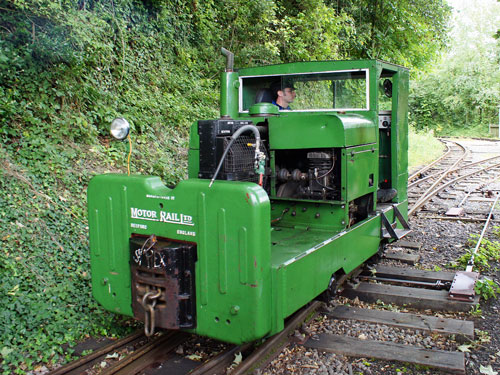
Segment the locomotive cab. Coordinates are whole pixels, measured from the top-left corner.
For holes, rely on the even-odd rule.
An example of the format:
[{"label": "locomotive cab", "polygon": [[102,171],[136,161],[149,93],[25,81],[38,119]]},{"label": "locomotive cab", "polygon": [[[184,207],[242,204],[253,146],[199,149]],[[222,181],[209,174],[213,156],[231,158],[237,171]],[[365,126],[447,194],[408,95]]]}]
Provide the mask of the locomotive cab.
[{"label": "locomotive cab", "polygon": [[[285,319],[313,299],[333,288],[338,278],[351,272],[378,252],[381,244],[398,238],[407,233],[407,118],[408,72],[405,68],[377,60],[292,63],[234,70],[230,66],[221,76],[221,118],[194,122],[190,134],[188,178],[172,189],[165,186],[159,177],[109,174],[94,177],[89,185],[88,198],[93,293],[96,299],[108,310],[131,316],[145,322],[147,333],[156,328],[181,329],[233,343],[243,343],[280,332]],[[295,97],[289,109],[279,110],[275,103],[277,89],[295,89]]]}]

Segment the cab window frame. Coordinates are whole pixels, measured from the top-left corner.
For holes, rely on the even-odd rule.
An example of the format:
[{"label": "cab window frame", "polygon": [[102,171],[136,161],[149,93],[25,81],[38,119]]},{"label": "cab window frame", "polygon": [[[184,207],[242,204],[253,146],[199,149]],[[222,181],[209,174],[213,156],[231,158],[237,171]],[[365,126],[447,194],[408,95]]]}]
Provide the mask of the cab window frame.
[{"label": "cab window frame", "polygon": [[370,83],[369,68],[362,68],[360,69],[337,70],[325,71],[320,71],[297,73],[271,74],[239,76],[238,105],[239,112],[244,114],[249,112],[249,108],[243,109],[244,80],[251,78],[269,78],[270,81],[274,77],[283,79],[285,77],[290,77],[304,75],[302,76],[311,75],[323,75],[339,73],[340,74],[365,72],[365,86],[366,104],[365,108],[321,108],[281,110],[281,112],[295,113],[304,112],[335,112],[358,111],[370,111]]}]

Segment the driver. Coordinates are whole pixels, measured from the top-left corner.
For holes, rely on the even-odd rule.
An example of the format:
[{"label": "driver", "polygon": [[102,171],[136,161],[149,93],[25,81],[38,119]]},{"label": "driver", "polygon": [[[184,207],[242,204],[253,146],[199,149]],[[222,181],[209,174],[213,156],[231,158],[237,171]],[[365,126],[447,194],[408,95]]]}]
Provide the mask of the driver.
[{"label": "driver", "polygon": [[281,110],[291,110],[289,104],[295,100],[296,94],[295,89],[291,83],[282,83],[278,81],[273,83],[270,88],[274,96],[274,101],[273,99],[272,104],[276,105]]}]

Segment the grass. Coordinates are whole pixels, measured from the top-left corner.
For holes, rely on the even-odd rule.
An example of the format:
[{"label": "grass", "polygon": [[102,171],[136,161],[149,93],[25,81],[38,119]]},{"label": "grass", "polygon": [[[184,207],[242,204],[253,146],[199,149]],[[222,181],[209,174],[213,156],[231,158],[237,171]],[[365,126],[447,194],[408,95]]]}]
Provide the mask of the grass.
[{"label": "grass", "polygon": [[436,125],[436,134],[439,136],[450,136],[454,137],[471,138],[478,138],[476,137],[485,138],[492,138],[492,136],[489,132],[489,128],[488,124],[466,124],[460,125],[454,124],[453,126],[449,125]]},{"label": "grass", "polygon": [[432,131],[424,132],[416,132],[414,129],[410,128],[409,135],[409,156],[408,154],[409,170],[413,169],[431,162],[441,156],[446,147],[433,135]]}]

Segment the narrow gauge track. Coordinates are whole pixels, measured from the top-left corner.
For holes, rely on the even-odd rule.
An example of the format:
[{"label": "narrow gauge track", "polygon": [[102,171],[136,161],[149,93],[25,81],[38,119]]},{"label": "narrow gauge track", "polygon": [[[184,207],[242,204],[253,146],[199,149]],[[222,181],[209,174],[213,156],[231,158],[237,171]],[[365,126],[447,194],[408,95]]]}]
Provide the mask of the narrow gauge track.
[{"label": "narrow gauge track", "polygon": [[445,168],[446,165],[450,163],[449,159],[453,160],[456,158],[456,154],[466,157],[466,151],[465,147],[453,141],[440,140],[445,144],[446,150],[444,154],[429,164],[416,171],[410,175],[408,179],[408,183],[411,184],[415,180],[420,178],[421,179],[426,172],[430,170],[439,170]]},{"label": "narrow gauge track", "polygon": [[[140,333],[136,333],[115,342],[85,357],[81,358],[50,373],[50,375],[89,374],[159,374],[163,373],[200,375],[205,374],[226,374],[231,367],[231,374],[237,375],[253,373],[256,369],[263,369],[292,341],[321,349],[328,339],[321,335],[320,344],[305,340],[301,342],[291,336],[303,322],[317,314],[321,319],[334,318],[352,319],[356,313],[350,311],[341,313],[342,308],[338,308],[334,313],[322,310],[320,302],[314,302],[296,314],[288,322],[284,330],[256,348],[252,343],[242,346],[228,346],[219,354],[197,366],[191,365],[190,369],[181,367],[169,372],[154,371],[155,369],[168,368],[176,348],[187,341],[190,335],[182,333],[168,332],[148,340]],[[461,182],[466,182],[461,191],[464,195],[459,206],[463,205],[468,199],[472,199],[474,194],[486,190],[489,182],[500,178],[500,155],[473,162],[471,161],[461,165],[469,155],[467,148],[457,142],[448,141],[446,143],[447,150],[443,156],[410,176],[408,189],[421,191],[425,190],[425,194],[413,198],[410,213],[413,214],[432,198],[450,186],[454,186]],[[95,368],[108,354],[114,353],[128,345],[137,346],[133,352],[103,369]],[[335,337],[336,341],[341,342],[345,347],[356,346],[356,342],[340,337]],[[245,358],[238,366],[234,362],[235,356],[240,353],[245,353]],[[426,355],[435,356],[443,353],[429,351]],[[457,331],[453,334],[470,335],[470,326],[467,333]],[[343,348],[337,348],[341,353],[344,349],[345,355],[354,355]],[[475,220],[474,218],[454,217],[458,220]],[[425,287],[426,281],[412,281]],[[431,317],[423,323],[430,328]],[[387,351],[395,351],[398,347],[387,347]],[[459,366],[451,371],[462,373]],[[453,174],[459,174],[457,178],[446,177]],[[444,364],[444,370],[448,368],[454,364]],[[409,280],[400,280],[395,283],[405,283]],[[377,281],[384,281],[381,274]],[[371,278],[365,272],[364,279]],[[420,217],[436,218],[429,216],[423,216],[420,212]],[[487,171],[494,171],[485,177]],[[391,317],[394,320],[407,319]],[[487,219],[475,218],[479,221]],[[474,179],[476,175],[482,177]],[[438,196],[441,200],[444,196]]]},{"label": "narrow gauge track", "polygon": [[133,346],[140,343],[142,341],[146,340],[146,338],[142,331],[137,331],[123,338],[102,347],[96,350],[91,353],[50,372],[50,375],[72,375],[81,374],[92,368],[96,363],[105,358],[109,354],[123,349],[129,345]]},{"label": "narrow gauge track", "polygon": [[447,146],[447,151],[443,156],[432,163],[413,174],[409,177],[408,194],[409,205],[411,205],[409,215],[413,214],[413,210],[417,209],[423,205],[430,197],[432,192],[440,183],[457,170],[457,166],[467,157],[468,153],[466,147],[457,142],[451,141],[441,140]]},{"label": "narrow gauge track", "polygon": [[[49,373],[49,375],[65,375],[88,374],[113,375],[158,374],[175,374],[204,375],[227,374],[228,368],[233,367],[231,374],[245,374],[265,365],[285,346],[289,343],[289,337],[297,327],[305,321],[314,316],[321,303],[314,301],[291,317],[287,322],[283,331],[268,339],[260,347],[253,343],[238,346],[228,345],[225,350],[200,365],[178,366],[178,361],[173,360],[173,353],[178,346],[187,342],[191,335],[183,332],[171,331],[166,331],[149,339],[141,332],[136,332],[124,338],[111,343],[88,355],[84,356]],[[120,359],[103,368],[100,365],[106,358],[130,345],[135,346],[134,351]],[[237,364],[233,364],[236,354],[245,353],[246,357],[244,361]]]},{"label": "narrow gauge track", "polygon": [[[146,341],[141,334],[136,333],[61,368],[55,371],[50,375],[85,374],[117,375],[129,374],[154,375],[158,374],[220,375],[229,373],[233,375],[252,374],[259,370],[265,369],[290,343],[307,348],[315,348],[356,357],[360,349],[364,354],[366,349],[371,357],[410,361],[408,356],[415,357],[414,362],[439,368],[456,373],[463,373],[463,353],[459,353],[421,348],[405,348],[399,343],[382,343],[375,341],[360,342],[359,340],[326,333],[307,331],[303,326],[313,319],[321,321],[331,321],[333,325],[337,319],[379,322],[407,328],[415,328],[435,334],[473,336],[473,328],[470,323],[409,314],[353,309],[337,305],[333,310],[328,308],[322,302],[314,301],[291,317],[287,322],[284,330],[262,343],[255,343],[238,346],[228,346],[219,354],[196,367],[191,364],[191,368],[182,367],[172,360],[175,349],[186,342],[190,335],[180,332],[170,331]],[[139,340],[143,342],[135,351],[102,370],[96,369],[95,362],[114,352],[123,346]],[[367,271],[359,268],[352,276],[361,278]],[[244,360],[238,364],[233,361],[240,353],[244,353]],[[400,284],[413,283],[406,276],[399,280]],[[380,353],[380,345],[384,346],[385,355]],[[381,281],[384,275],[380,274]]]},{"label": "narrow gauge track", "polygon": [[[82,357],[51,372],[49,375],[65,375],[88,374],[94,374],[98,372],[103,375],[113,375],[135,374],[141,370],[170,352],[181,343],[186,340],[188,335],[182,332],[167,332],[163,334],[157,335],[150,339],[145,336],[142,331],[137,331],[128,336],[104,346],[90,354]],[[133,352],[125,356],[108,367],[103,369],[100,364],[114,354],[124,350],[126,347],[133,348]]]},{"label": "narrow gauge track", "polygon": [[[464,146],[457,142],[446,141],[448,150],[442,158],[438,159],[439,163],[431,163],[432,167],[427,166],[416,172],[409,179],[409,216],[413,215],[417,212],[430,200],[438,194],[451,187],[456,189],[459,183],[465,183],[463,190],[466,193],[461,205],[475,192],[480,192],[492,182],[498,178],[500,169],[500,156],[495,156],[472,162],[464,163],[465,158],[470,155],[470,151]],[[455,173],[459,176],[454,177]]]}]

